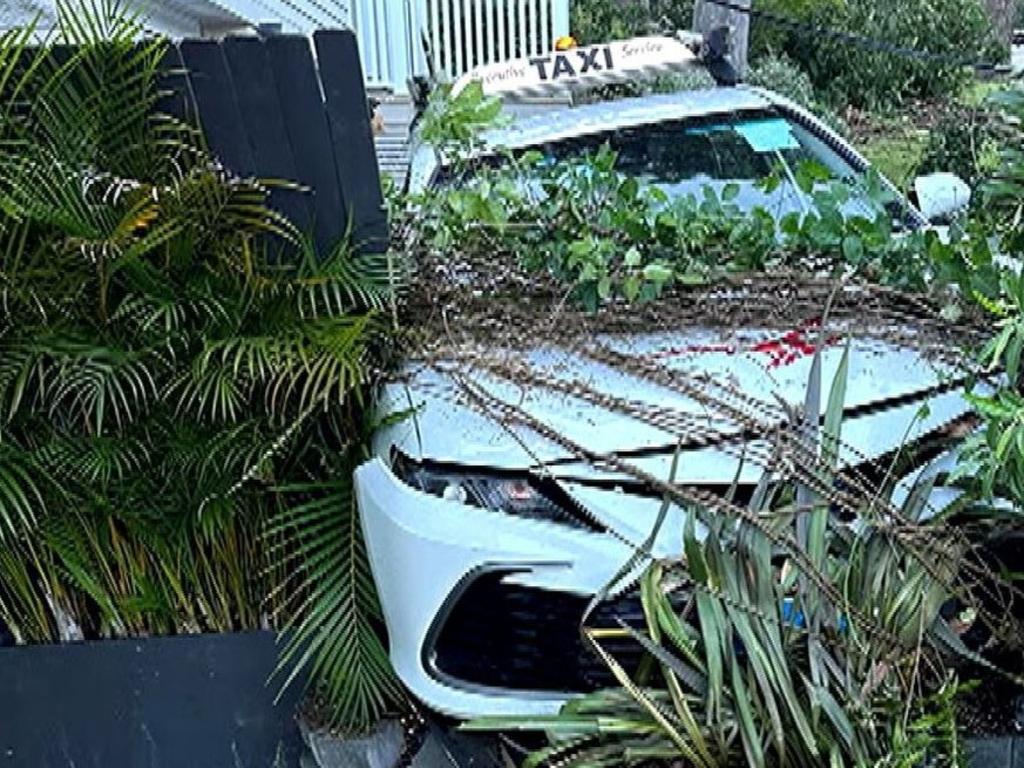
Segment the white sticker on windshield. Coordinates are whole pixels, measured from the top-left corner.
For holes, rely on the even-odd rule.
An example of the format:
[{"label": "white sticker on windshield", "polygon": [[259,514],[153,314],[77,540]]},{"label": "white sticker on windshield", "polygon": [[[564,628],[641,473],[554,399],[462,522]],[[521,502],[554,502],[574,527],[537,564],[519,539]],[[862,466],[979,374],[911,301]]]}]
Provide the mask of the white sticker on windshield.
[{"label": "white sticker on windshield", "polygon": [[758,120],[744,121],[736,124],[735,129],[748,143],[755,152],[761,153],[794,149],[799,149],[800,146],[789,125],[786,121],[780,118],[767,118]]}]

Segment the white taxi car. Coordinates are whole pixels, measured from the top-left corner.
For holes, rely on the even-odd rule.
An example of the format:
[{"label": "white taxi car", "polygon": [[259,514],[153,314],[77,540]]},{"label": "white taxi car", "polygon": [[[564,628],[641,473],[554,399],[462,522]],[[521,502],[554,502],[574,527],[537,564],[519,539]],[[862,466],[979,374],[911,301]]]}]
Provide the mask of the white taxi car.
[{"label": "white taxi car", "polygon": [[[382,415],[411,411],[406,419],[388,421],[375,437],[375,457],[356,469],[355,482],[368,550],[386,621],[393,667],[411,692],[434,709],[459,717],[544,714],[557,711],[568,697],[612,683],[608,672],[582,646],[578,624],[586,605],[649,535],[662,501],[606,469],[581,461],[562,445],[524,424],[513,429],[464,401],[452,376],[437,367],[410,362],[379,399]],[[739,206],[772,205],[797,210],[808,204],[795,185],[766,194],[756,182],[780,160],[789,166],[810,157],[841,177],[866,170],[866,160],[820,120],[777,94],[743,84],[569,108],[489,135],[490,146],[519,150],[534,149],[563,160],[606,143],[618,152],[619,169],[679,195],[710,185],[740,184]],[[950,426],[969,413],[962,375],[899,343],[853,338],[850,344],[842,465],[857,466],[879,461],[906,445],[941,445]],[[605,343],[626,359],[655,363],[670,372],[699,372],[767,403],[802,403],[814,354],[820,354],[826,383],[837,370],[844,349],[837,343],[816,348],[806,327],[774,332],[753,327],[729,334],[711,328],[685,327],[609,337]],[[624,458],[656,477],[668,478],[680,438],[671,432],[575,395],[571,391],[519,386],[479,374],[473,383],[497,401],[514,405],[575,443]],[[693,39],[648,38],[487,67],[473,74],[489,93],[542,90],[568,84],[601,82],[699,63]],[[681,417],[728,420],[685,394],[540,340],[522,361],[551,381],[582,382],[607,396]],[[722,489],[737,476],[736,452],[723,444],[683,444],[675,483]],[[966,203],[963,186],[946,177],[921,182],[920,209],[908,205],[907,226],[919,226]],[[412,160],[411,186],[418,191],[445,182],[445,166],[430,147],[422,147]],[[628,591],[601,605],[595,621],[642,621],[639,597]],[[673,507],[653,547],[656,558],[678,556],[683,512]],[[913,471],[940,472],[954,454],[928,450]],[[750,462],[738,476],[741,487],[754,484],[762,470]],[[627,669],[640,650],[626,644],[616,650]],[[938,486],[933,499],[939,507],[956,493]]]}]

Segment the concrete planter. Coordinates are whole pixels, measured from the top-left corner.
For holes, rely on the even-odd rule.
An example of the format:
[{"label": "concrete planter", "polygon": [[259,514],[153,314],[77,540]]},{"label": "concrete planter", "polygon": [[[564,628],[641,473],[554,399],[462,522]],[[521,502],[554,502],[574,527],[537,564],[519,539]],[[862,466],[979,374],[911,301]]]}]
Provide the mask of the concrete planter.
[{"label": "concrete planter", "polygon": [[278,705],[273,704],[278,689],[267,681],[278,659],[274,635],[268,631],[243,633],[107,641],[62,645],[0,648],[0,768],[109,768],[114,765],[142,768],[298,768],[301,740],[294,716],[301,685],[289,691]]},{"label": "concrete planter", "polygon": [[970,764],[972,768],[1024,768],[1024,738],[1009,736],[1001,737],[976,737],[968,740],[968,747],[970,754]]}]

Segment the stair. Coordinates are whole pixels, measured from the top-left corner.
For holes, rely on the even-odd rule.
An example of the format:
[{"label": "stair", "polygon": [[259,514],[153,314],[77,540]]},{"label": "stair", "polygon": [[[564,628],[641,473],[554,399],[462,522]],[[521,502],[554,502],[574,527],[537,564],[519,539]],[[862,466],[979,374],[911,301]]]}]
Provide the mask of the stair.
[{"label": "stair", "polygon": [[391,176],[399,189],[403,189],[408,169],[409,157],[408,141],[404,133],[393,132],[389,131],[375,139],[376,152],[380,171],[382,175],[386,174]]}]

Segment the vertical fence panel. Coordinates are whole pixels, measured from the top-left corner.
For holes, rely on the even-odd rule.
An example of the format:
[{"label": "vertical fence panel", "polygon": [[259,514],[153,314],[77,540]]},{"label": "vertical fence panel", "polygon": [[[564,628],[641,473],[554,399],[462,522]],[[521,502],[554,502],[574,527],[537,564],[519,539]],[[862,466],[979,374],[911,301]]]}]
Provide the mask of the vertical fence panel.
[{"label": "vertical fence panel", "polygon": [[351,228],[352,242],[360,251],[378,252],[386,249],[388,242],[388,228],[372,134],[365,105],[356,39],[349,31],[317,31],[314,38],[337,173],[337,182],[350,219],[331,222],[337,228]]},{"label": "vertical fence panel", "polygon": [[456,73],[453,61],[452,32],[451,26],[452,20],[452,14],[450,0],[435,0],[441,5],[442,39],[440,49],[443,55],[443,71],[450,77],[454,77]]},{"label": "vertical fence panel", "polygon": [[526,18],[528,0],[517,0],[517,9],[518,13],[515,37],[515,51],[514,56],[526,56],[529,52],[526,42],[528,36]]},{"label": "vertical fence panel", "polygon": [[427,62],[422,50],[422,39],[426,37],[430,46],[433,68],[438,74],[454,79],[477,66],[516,57],[537,55],[550,50],[554,39],[569,33],[569,0],[351,0],[351,18],[358,37],[363,68],[369,83],[403,91],[410,75],[426,73]]},{"label": "vertical fence panel", "polygon": [[498,42],[498,58],[502,60],[509,58],[507,39],[508,5],[507,0],[493,0],[497,4],[498,18],[497,26]]},{"label": "vertical fence panel", "polygon": [[430,44],[432,68],[440,75],[454,79],[478,66],[508,58],[540,54],[550,50],[554,40],[569,33],[569,0],[350,0],[350,20],[358,38],[360,58],[368,83],[402,91],[411,75],[427,73],[427,61],[422,48],[424,35]]},{"label": "vertical fence panel", "polygon": [[220,44],[213,41],[187,40],[181,44],[180,49],[183,62],[189,73],[189,78],[197,105],[200,124],[210,146],[225,165],[240,176],[256,176],[256,168],[228,69]]},{"label": "vertical fence panel", "polygon": [[[294,152],[299,182],[313,190],[314,223],[313,232],[319,251],[324,254],[339,241],[339,224],[343,230],[348,214],[341,196],[336,171],[336,160],[309,40],[306,36],[279,35],[268,38],[265,43],[274,72],[286,128]],[[367,117],[365,100],[358,106],[363,116]]]},{"label": "vertical fence panel", "polygon": [[[282,180],[298,179],[298,171],[286,129],[275,83],[275,77],[262,42],[254,37],[227,38],[223,43],[225,57],[231,74],[241,118],[247,132],[257,174],[261,177]],[[293,189],[272,189],[270,193],[270,205],[285,215],[302,232],[311,232],[314,222],[312,205],[308,193]]]},{"label": "vertical fence panel", "polygon": [[452,23],[452,39],[450,44],[453,51],[453,76],[457,76],[465,71],[463,63],[463,48],[465,37],[465,31],[463,25],[463,17],[462,8],[463,0],[454,0],[450,3],[453,16]]},{"label": "vertical fence panel", "polygon": [[407,16],[404,9],[405,0],[386,0],[385,25],[390,43],[387,47],[387,75],[384,81],[396,86],[405,82],[412,64],[409,54],[407,24]]},{"label": "vertical fence panel", "polygon": [[157,107],[187,119],[192,118],[202,128],[208,147],[226,169],[242,177],[271,178],[294,182],[303,189],[271,191],[269,204],[290,219],[301,232],[311,234],[321,257],[349,236],[354,247],[361,252],[377,251],[387,246],[388,228],[369,120],[359,48],[353,30],[319,31],[312,36],[318,53],[315,61],[309,38],[304,35],[281,35],[262,40],[252,37],[228,38],[223,42],[185,40],[162,63],[161,82],[174,89]]},{"label": "vertical fence panel", "polygon": [[409,75],[416,74],[424,74],[429,70],[422,42],[423,37],[429,34],[427,0],[406,0],[406,7],[409,19],[408,32],[409,45],[412,63]]},{"label": "vertical fence panel", "polygon": [[373,0],[372,7],[375,48],[377,52],[377,75],[380,82],[389,82],[388,63],[391,47],[391,42],[387,27],[386,7],[382,7],[380,0]]},{"label": "vertical fence panel", "polygon": [[443,71],[443,62],[440,49],[441,37],[440,32],[441,28],[439,0],[427,0],[428,4],[428,11],[430,19],[430,25],[429,36],[433,70],[439,73]]},{"label": "vertical fence panel", "polygon": [[539,42],[539,33],[538,24],[539,6],[544,4],[547,0],[530,0],[528,11],[528,23],[529,27],[528,31],[529,37],[528,50],[531,55],[537,54],[541,49]]},{"label": "vertical fence panel", "polygon": [[540,45],[538,53],[543,53],[551,50],[554,38],[552,35],[550,25],[550,0],[538,0],[540,8],[539,14],[540,24]]},{"label": "vertical fence panel", "polygon": [[497,59],[495,48],[495,25],[494,0],[484,0],[485,6],[485,28],[486,50],[483,54],[485,58],[485,63],[494,63]]}]

